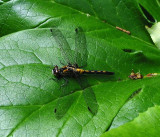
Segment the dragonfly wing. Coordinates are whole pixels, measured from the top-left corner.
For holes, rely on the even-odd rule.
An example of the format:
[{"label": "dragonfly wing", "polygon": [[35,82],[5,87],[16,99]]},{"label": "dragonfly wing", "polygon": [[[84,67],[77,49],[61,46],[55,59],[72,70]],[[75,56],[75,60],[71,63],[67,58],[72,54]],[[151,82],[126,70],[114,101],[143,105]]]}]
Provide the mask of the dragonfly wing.
[{"label": "dragonfly wing", "polygon": [[76,78],[78,82],[83,90],[83,96],[86,103],[88,107],[88,110],[94,115],[96,115],[98,111],[98,105],[95,94],[94,95],[93,89],[92,89],[87,81],[86,76],[85,78],[79,77]]},{"label": "dragonfly wing", "polygon": [[56,108],[54,110],[55,115],[56,119],[61,119],[67,112],[71,106],[72,103],[73,105],[74,99],[72,96],[65,96],[60,98],[59,98],[57,102]]},{"label": "dragonfly wing", "polygon": [[57,102],[56,106],[54,110],[55,116],[57,119],[61,119],[67,112],[75,100],[76,99],[72,96],[66,96],[67,94],[66,93],[66,89],[65,91],[66,87],[67,86],[63,86],[62,88],[61,86],[61,94],[57,101]]},{"label": "dragonfly wing", "polygon": [[50,30],[52,34],[52,36],[53,36],[61,51],[63,59],[66,61],[66,64],[71,63],[73,63],[73,59],[71,53],[71,49],[66,39],[63,35],[61,31],[60,30],[56,28],[54,28],[50,29]]},{"label": "dragonfly wing", "polygon": [[94,115],[96,115],[98,110],[98,106],[95,95],[91,87],[84,89],[83,92],[84,99],[88,107],[88,110]]},{"label": "dragonfly wing", "polygon": [[80,66],[86,66],[87,64],[87,58],[88,54],[87,50],[86,39],[83,29],[81,27],[77,27],[75,30],[76,34],[75,35],[75,63],[76,63]]},{"label": "dragonfly wing", "polygon": [[[87,65],[88,52],[87,49],[86,39],[83,29],[81,27],[77,27],[75,31],[76,31],[75,40],[75,63],[77,63],[80,67],[83,66],[83,67]],[[83,93],[84,99],[87,105],[90,112],[95,115],[96,114],[97,114],[98,109],[98,105],[96,99],[96,97],[92,89],[88,83],[86,78],[78,77],[77,75],[77,81],[78,81],[80,85],[83,90]]]}]

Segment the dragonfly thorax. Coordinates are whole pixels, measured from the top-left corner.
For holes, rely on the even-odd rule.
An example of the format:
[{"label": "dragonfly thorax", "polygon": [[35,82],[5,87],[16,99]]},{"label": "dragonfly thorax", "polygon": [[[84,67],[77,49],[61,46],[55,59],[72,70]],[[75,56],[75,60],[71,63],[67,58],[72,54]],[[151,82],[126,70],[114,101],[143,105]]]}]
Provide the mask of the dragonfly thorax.
[{"label": "dragonfly thorax", "polygon": [[76,77],[79,73],[80,72],[76,70],[79,70],[78,65],[79,64],[71,64],[69,63],[68,65],[58,68],[57,64],[54,68],[53,67],[52,73],[56,78],[61,79],[59,78],[70,77],[74,77],[76,74]]}]

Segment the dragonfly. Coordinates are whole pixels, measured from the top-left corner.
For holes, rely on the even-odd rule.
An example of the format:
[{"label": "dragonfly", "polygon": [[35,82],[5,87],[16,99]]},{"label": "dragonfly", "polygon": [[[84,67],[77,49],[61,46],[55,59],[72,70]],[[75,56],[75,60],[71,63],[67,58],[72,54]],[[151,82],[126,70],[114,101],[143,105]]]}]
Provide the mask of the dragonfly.
[{"label": "dragonfly", "polygon": [[[93,74],[95,75],[99,74],[110,75],[114,75],[114,72],[105,71],[89,70],[82,69],[82,67],[87,66],[87,60],[88,54],[87,49],[86,38],[83,30],[81,27],[77,27],[75,30],[75,47],[74,54],[72,54],[72,51],[66,39],[63,35],[61,31],[57,28],[51,28],[50,30],[52,35],[61,51],[63,59],[64,59],[65,63],[60,63],[64,65],[61,67],[60,67],[57,65],[56,64],[52,70],[52,73],[55,77],[57,80],[64,79],[66,83],[61,86],[64,87],[66,86],[68,82],[68,78],[72,78],[76,80],[79,84],[81,88],[83,91],[82,93],[88,109],[93,115],[96,115],[98,110],[98,105],[95,94],[94,93],[91,87],[88,83],[86,76],[89,74]],[[64,96],[65,92],[65,88],[63,88],[62,92],[57,102],[56,108],[54,110],[57,120],[58,119],[62,118],[68,110],[67,111],[68,108],[63,105],[62,102],[62,97]],[[67,65],[64,64],[68,63],[67,64]]]}]

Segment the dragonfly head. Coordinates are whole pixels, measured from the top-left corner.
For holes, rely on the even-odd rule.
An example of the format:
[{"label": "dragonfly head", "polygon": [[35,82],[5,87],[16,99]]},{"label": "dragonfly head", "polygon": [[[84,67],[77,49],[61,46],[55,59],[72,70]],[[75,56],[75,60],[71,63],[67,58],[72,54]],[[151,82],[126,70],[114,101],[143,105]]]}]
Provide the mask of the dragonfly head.
[{"label": "dragonfly head", "polygon": [[59,78],[60,76],[60,72],[57,65],[52,69],[52,73],[55,77]]}]

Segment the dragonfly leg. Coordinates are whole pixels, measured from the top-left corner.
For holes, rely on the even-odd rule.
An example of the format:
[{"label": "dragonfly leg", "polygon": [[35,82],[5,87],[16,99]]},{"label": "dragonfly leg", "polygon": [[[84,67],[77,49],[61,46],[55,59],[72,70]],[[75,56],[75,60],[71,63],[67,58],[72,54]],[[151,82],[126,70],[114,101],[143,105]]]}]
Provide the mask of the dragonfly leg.
[{"label": "dragonfly leg", "polygon": [[75,68],[79,68],[78,64],[75,63],[74,66]]},{"label": "dragonfly leg", "polygon": [[83,68],[85,66],[80,66],[77,68]]},{"label": "dragonfly leg", "polygon": [[68,63],[69,68],[70,67],[72,67],[74,66],[70,63]]},{"label": "dragonfly leg", "polygon": [[75,68],[83,68],[85,66],[78,66],[78,64],[76,62],[74,65]]},{"label": "dragonfly leg", "polygon": [[66,65],[60,60],[60,65],[61,63],[64,67]]},{"label": "dragonfly leg", "polygon": [[63,79],[66,81],[60,86],[62,87],[67,85],[69,81],[68,82],[68,78],[67,80],[64,76]]},{"label": "dragonfly leg", "polygon": [[55,78],[51,78],[48,80],[52,80],[57,82],[57,79]]}]

